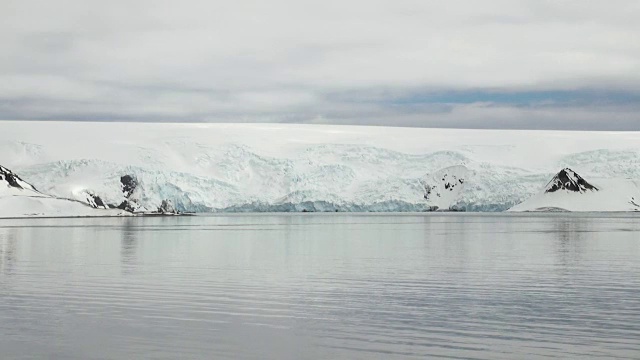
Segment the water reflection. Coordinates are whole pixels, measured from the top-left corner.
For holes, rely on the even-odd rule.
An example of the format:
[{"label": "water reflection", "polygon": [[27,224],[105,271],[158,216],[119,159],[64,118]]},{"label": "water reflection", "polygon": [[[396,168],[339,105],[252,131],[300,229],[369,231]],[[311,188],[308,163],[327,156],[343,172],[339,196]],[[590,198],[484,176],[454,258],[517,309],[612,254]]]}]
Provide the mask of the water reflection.
[{"label": "water reflection", "polygon": [[526,358],[632,358],[640,352],[640,299],[640,250],[636,218],[595,218],[570,215],[536,216],[430,214],[400,216],[290,215],[248,215],[210,217],[34,221],[18,226],[0,222],[0,348],[6,358],[48,358],[82,359],[97,354],[107,359],[154,358],[290,359],[345,358],[353,359],[456,358],[503,359]]},{"label": "water reflection", "polygon": [[0,270],[1,268],[4,275],[11,275],[13,272],[16,260],[17,254],[17,235],[18,229],[13,228],[3,233],[0,232]]},{"label": "water reflection", "polygon": [[121,252],[120,256],[121,260],[123,274],[130,274],[135,272],[137,261],[137,255],[138,241],[137,236],[138,232],[136,226],[134,226],[134,219],[125,219],[121,228]]},{"label": "water reflection", "polygon": [[585,240],[590,228],[590,223],[588,219],[580,218],[572,218],[570,219],[559,219],[553,222],[553,227],[549,234],[557,239],[554,253],[557,257],[557,262],[560,266],[559,269],[565,269],[571,266],[576,266],[580,261],[585,250]]}]

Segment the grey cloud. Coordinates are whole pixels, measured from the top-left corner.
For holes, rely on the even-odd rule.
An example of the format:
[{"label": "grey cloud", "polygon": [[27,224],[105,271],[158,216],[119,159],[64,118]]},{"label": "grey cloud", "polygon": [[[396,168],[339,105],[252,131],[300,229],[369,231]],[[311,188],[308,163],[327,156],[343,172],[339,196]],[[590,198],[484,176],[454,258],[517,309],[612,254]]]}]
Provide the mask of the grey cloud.
[{"label": "grey cloud", "polygon": [[[294,1],[288,0],[228,2],[187,1],[179,3],[148,1],[3,1],[0,5],[0,36],[6,56],[0,58],[0,119],[59,119],[115,121],[206,121],[317,122],[413,126],[512,128],[604,129],[640,130],[637,97],[631,96],[640,89],[640,42],[635,40],[640,30],[640,4],[634,0],[602,2],[529,0],[455,1]],[[475,91],[525,95],[520,104],[505,98],[451,99],[437,94],[463,95]],[[549,103],[537,101],[536,93],[554,94],[562,91],[576,94],[568,98],[558,97]],[[622,100],[593,102],[588,91],[618,95]],[[424,96],[425,91],[437,100],[389,101]]]}]

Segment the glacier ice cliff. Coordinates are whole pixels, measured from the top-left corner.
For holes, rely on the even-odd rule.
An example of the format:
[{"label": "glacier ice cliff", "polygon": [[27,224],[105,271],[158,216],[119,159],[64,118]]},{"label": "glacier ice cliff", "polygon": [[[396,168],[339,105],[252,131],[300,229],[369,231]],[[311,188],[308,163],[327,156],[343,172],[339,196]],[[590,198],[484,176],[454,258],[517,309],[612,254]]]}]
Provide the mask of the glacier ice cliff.
[{"label": "glacier ice cliff", "polygon": [[[433,210],[504,211],[538,194],[560,168],[571,167],[587,179],[599,179],[593,185],[600,188],[601,179],[640,179],[640,133],[616,133],[470,130],[267,124],[180,124],[5,122],[0,124],[0,156],[24,179],[46,194],[79,200],[97,208],[122,205],[129,210],[147,212],[165,208],[169,201],[177,212],[269,211],[426,211]],[[128,177],[136,181],[133,190],[125,187]]]}]

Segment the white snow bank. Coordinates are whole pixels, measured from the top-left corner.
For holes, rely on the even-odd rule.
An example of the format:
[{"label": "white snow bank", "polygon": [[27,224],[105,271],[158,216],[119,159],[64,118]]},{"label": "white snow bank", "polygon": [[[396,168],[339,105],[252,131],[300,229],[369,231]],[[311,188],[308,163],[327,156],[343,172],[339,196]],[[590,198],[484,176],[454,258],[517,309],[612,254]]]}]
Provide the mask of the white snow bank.
[{"label": "white snow bank", "polygon": [[0,197],[0,218],[25,217],[89,217],[112,216],[128,216],[129,214],[121,210],[113,209],[101,210],[92,208],[85,204],[75,201],[43,196],[23,196],[17,195],[15,196],[4,196]]}]

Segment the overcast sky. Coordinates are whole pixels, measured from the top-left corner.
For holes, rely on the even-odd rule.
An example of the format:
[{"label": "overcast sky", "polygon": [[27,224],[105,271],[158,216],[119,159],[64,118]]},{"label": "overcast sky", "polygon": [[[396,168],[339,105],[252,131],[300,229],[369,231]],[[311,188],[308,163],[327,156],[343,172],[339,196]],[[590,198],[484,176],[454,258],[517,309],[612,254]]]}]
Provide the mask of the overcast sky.
[{"label": "overcast sky", "polygon": [[137,1],[1,0],[0,5],[0,119],[54,119],[120,121],[273,122],[363,124],[428,127],[594,129],[640,130],[640,0],[521,0],[419,1],[387,0]]}]

